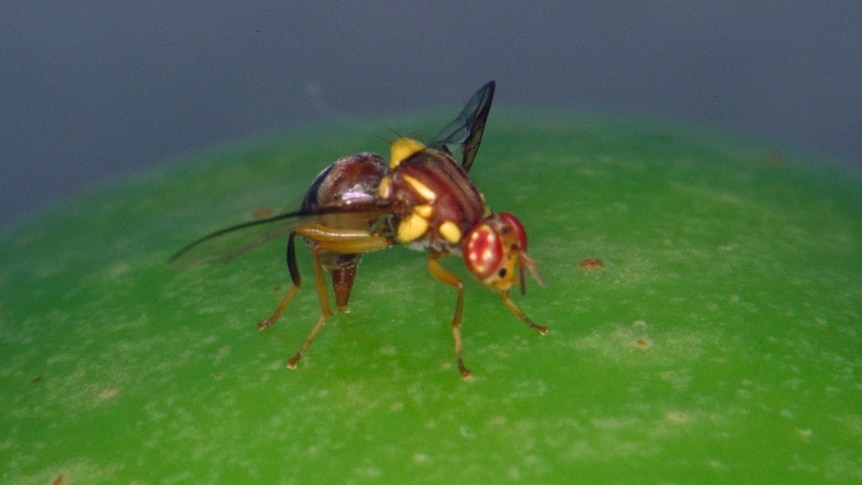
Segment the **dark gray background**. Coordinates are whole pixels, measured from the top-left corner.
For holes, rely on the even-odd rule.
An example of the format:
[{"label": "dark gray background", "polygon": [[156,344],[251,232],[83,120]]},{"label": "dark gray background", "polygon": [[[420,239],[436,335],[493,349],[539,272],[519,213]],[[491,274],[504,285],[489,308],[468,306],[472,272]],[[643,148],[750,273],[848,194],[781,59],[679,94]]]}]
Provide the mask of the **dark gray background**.
[{"label": "dark gray background", "polygon": [[84,1],[48,2],[6,0],[0,4],[0,225],[94,184],[237,138],[303,125],[331,122],[334,113],[362,116],[409,112],[442,107],[457,110],[471,93],[489,78],[498,80],[497,105],[638,114],[713,124],[832,156],[858,168],[862,163],[862,1],[708,2],[392,2],[236,2],[227,0],[175,2]]}]

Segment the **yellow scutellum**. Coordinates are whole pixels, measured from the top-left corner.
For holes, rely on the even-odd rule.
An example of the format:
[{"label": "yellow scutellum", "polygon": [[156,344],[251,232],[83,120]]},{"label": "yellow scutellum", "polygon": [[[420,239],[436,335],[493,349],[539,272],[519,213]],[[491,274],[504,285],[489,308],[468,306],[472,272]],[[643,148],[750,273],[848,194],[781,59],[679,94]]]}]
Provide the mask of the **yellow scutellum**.
[{"label": "yellow scutellum", "polygon": [[415,140],[408,138],[399,138],[391,145],[390,164],[390,169],[394,169],[403,161],[415,154],[426,149],[425,145]]}]

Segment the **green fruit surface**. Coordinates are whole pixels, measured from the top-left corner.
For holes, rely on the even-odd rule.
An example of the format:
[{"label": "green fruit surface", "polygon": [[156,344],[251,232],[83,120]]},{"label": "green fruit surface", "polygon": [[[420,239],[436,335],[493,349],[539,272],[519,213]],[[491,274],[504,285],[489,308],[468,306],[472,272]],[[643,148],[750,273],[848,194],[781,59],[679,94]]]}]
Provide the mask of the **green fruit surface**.
[{"label": "green fruit surface", "polygon": [[[464,382],[457,371],[450,326],[456,294],[427,274],[424,254],[399,246],[364,257],[348,313],[332,317],[295,371],[284,367],[320,315],[308,253],[301,246],[299,262],[305,285],[276,326],[259,333],[255,323],[269,315],[289,286],[282,240],[226,263],[178,270],[165,263],[176,250],[200,236],[299,200],[315,174],[338,156],[365,150],[389,150],[374,134],[386,131],[364,126],[266,140],[213,152],[90,192],[3,230],[0,244],[0,483],[300,483],[785,483],[862,482],[862,183],[820,163],[727,134],[659,123],[508,116],[492,116],[472,176],[494,210],[516,213],[528,230],[530,249],[548,283],[512,297],[531,318],[551,328],[545,337],[532,332],[503,306],[496,294],[472,280],[456,257],[442,263],[465,279],[464,356],[474,378]],[[600,257],[600,269],[582,261]]]}]

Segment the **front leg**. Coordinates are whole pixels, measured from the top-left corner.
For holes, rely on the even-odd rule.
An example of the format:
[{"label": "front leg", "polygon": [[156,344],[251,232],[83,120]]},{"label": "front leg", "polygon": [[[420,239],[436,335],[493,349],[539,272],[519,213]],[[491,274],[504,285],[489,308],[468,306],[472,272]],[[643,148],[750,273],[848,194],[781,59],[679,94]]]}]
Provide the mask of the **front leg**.
[{"label": "front leg", "polygon": [[508,309],[516,315],[527,325],[542,335],[546,334],[548,329],[546,326],[535,323],[520,310],[514,302],[508,297],[508,289],[500,292],[501,299]]}]

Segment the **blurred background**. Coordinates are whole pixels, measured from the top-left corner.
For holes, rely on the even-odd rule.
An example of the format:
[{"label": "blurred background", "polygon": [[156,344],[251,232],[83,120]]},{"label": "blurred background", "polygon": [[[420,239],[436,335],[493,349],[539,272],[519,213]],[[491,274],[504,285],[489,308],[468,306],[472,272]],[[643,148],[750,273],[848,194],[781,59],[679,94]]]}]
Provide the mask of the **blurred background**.
[{"label": "blurred background", "polygon": [[169,2],[91,1],[38,2],[9,0],[0,3],[0,226],[94,185],[201,150],[251,136],[350,118],[412,113],[444,107],[454,114],[480,85],[491,78],[499,81],[495,106],[630,114],[713,125],[835,158],[858,173],[862,165],[862,5],[858,0],[821,2],[800,1],[512,2],[236,2],[224,0]]}]

